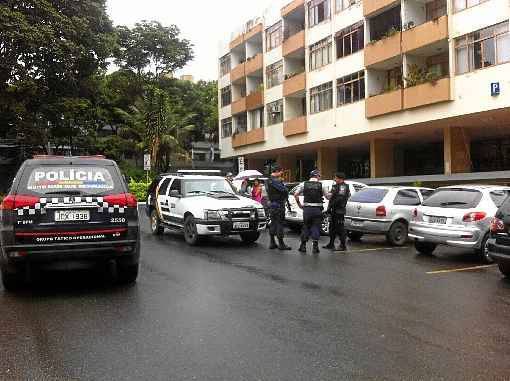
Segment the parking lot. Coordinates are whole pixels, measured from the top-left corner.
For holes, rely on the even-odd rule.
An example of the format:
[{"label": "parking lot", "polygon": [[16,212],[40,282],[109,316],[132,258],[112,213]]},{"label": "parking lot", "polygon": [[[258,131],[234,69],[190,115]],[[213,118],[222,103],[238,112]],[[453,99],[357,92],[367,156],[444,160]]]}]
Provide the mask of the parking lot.
[{"label": "parking lot", "polygon": [[[44,274],[43,281],[16,295],[0,292],[1,336],[0,379],[31,380],[139,380],[384,380],[504,380],[510,373],[510,352],[505,348],[510,339],[510,282],[503,280],[496,266],[480,264],[470,252],[442,247],[432,257],[417,255],[411,243],[402,248],[391,248],[382,236],[364,237],[361,243],[351,243],[347,253],[334,253],[324,250],[317,256],[267,250],[268,236],[264,234],[258,244],[245,247],[237,238],[213,239],[196,248],[188,247],[179,234],[168,233],[156,238],[149,233],[147,220],[142,217],[142,272],[135,286],[114,286],[90,273]],[[297,250],[299,236],[289,232],[289,244]]]}]

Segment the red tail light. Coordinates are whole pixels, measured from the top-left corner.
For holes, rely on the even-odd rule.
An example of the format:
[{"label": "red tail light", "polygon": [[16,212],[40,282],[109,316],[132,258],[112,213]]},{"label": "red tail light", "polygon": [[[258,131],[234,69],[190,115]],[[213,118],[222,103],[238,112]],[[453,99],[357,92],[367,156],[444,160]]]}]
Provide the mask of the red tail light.
[{"label": "red tail light", "polygon": [[384,205],[383,205],[376,207],[376,216],[379,217],[386,217],[387,215],[386,209]]},{"label": "red tail light", "polygon": [[130,193],[124,193],[120,194],[110,195],[103,197],[104,201],[108,203],[110,205],[118,205],[124,207],[131,207],[136,208],[137,206],[137,200],[135,196]]},{"label": "red tail light", "polygon": [[495,217],[491,220],[490,227],[490,231],[493,233],[498,233],[503,232],[505,231],[505,227],[504,222],[500,219],[496,217]]},{"label": "red tail light", "polygon": [[36,205],[40,201],[39,197],[27,195],[7,195],[4,199],[1,205],[1,209],[6,210],[12,210],[25,207],[32,207]]},{"label": "red tail light", "polygon": [[486,213],[484,212],[472,212],[464,215],[463,220],[465,222],[473,222],[480,221],[486,218]]}]

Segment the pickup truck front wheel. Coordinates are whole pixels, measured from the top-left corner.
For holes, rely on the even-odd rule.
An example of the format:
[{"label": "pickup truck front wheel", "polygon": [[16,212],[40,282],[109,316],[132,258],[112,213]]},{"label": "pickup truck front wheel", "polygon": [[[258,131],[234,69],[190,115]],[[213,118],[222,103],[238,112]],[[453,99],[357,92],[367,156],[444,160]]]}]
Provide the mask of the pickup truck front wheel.
[{"label": "pickup truck front wheel", "polygon": [[260,237],[260,233],[258,232],[247,232],[249,233],[244,233],[240,234],[241,239],[244,244],[252,244],[256,242],[259,238]]},{"label": "pickup truck front wheel", "polygon": [[198,234],[196,224],[193,216],[189,216],[185,218],[183,230],[184,230],[184,237],[186,242],[191,246],[195,246],[199,243],[200,239],[200,237]]}]

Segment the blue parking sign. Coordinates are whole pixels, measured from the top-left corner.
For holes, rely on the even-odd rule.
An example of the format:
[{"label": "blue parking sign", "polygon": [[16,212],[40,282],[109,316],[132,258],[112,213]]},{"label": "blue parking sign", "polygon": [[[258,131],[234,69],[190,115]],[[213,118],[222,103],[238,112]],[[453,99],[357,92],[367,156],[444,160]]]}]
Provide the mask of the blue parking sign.
[{"label": "blue parking sign", "polygon": [[491,96],[496,96],[500,94],[500,83],[498,82],[493,82],[495,83],[491,83]]}]

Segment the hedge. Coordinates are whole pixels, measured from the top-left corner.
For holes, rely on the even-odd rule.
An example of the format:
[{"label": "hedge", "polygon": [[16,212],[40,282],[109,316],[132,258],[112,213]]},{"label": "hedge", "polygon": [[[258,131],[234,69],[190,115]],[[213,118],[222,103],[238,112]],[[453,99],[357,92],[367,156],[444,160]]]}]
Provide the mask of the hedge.
[{"label": "hedge", "polygon": [[129,184],[130,191],[134,194],[139,202],[143,202],[147,201],[147,194],[148,188],[150,184],[143,181],[136,181],[132,178],[131,177]]}]

